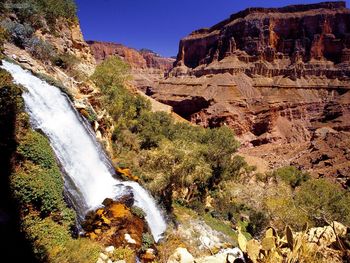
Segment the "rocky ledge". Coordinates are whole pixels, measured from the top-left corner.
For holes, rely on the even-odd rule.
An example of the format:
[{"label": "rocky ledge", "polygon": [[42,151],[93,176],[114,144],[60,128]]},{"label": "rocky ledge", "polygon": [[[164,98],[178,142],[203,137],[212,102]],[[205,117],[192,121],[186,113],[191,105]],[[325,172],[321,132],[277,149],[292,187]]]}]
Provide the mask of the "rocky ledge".
[{"label": "rocky ledge", "polygon": [[[161,81],[146,93],[159,101],[173,106],[175,112],[192,122],[207,127],[229,126],[238,135],[244,146],[250,148],[268,144],[281,145],[291,149],[289,144],[309,143],[314,139],[316,130],[323,127],[329,127],[335,131],[347,134],[350,130],[350,12],[343,1],[307,5],[289,6],[275,9],[251,8],[238,13],[210,28],[196,30],[180,41],[179,51],[175,65],[166,79]],[[278,167],[284,160],[278,157],[274,161]],[[331,172],[325,175],[335,175]],[[303,166],[308,167],[304,162]]]}]

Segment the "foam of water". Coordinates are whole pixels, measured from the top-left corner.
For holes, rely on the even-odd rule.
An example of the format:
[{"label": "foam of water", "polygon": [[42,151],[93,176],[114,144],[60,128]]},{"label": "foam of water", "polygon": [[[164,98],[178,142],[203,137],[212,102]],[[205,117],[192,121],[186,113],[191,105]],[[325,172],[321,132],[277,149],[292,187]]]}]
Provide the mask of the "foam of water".
[{"label": "foam of water", "polygon": [[79,215],[83,217],[87,211],[99,207],[105,198],[114,198],[123,194],[126,189],[131,187],[134,197],[136,205],[143,209],[146,214],[146,220],[156,241],[161,237],[166,228],[166,223],[160,211],[157,207],[154,200],[145,189],[135,182],[122,182],[112,177],[112,173],[107,159],[89,128],[84,123],[72,106],[68,98],[57,88],[41,80],[19,66],[3,60],[3,64],[1,67],[8,71],[13,76],[15,83],[20,84],[27,89],[23,94],[26,110],[29,114],[33,128],[41,130],[48,138],[53,149],[65,172],[65,187]]}]

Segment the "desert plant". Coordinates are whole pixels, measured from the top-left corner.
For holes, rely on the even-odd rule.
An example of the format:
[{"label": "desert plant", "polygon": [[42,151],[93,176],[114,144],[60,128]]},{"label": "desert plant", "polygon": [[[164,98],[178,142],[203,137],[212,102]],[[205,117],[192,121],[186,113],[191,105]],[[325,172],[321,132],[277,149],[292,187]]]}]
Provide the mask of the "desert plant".
[{"label": "desert plant", "polygon": [[346,225],[350,225],[350,209],[349,205],[350,201],[350,193],[337,185],[325,179],[312,179],[305,183],[297,189],[295,199],[296,206],[306,213],[310,220],[319,226],[329,224],[333,221],[338,221],[343,223]]},{"label": "desert plant", "polygon": [[152,247],[153,246],[155,242],[152,235],[149,233],[143,233],[142,236],[142,245],[141,249],[142,251],[146,251],[147,249]]},{"label": "desert plant", "polygon": [[283,167],[278,169],[273,172],[273,176],[280,179],[291,186],[293,188],[300,186],[303,182],[307,181],[310,177],[311,176],[307,173],[299,170],[295,167],[293,166],[286,166],[288,167]]},{"label": "desert plant", "polygon": [[1,26],[7,31],[10,39],[14,44],[22,48],[26,47],[28,42],[31,38],[34,32],[34,30],[30,25],[25,23],[23,24],[9,20],[5,20],[1,22]]},{"label": "desert plant", "polygon": [[56,52],[52,45],[45,41],[37,37],[33,37],[28,40],[27,40],[26,44],[28,52],[34,57],[44,62],[45,63],[49,63],[52,59],[55,56]]},{"label": "desert plant", "polygon": [[146,213],[140,208],[136,206],[132,206],[131,211],[133,214],[142,219],[144,219],[146,215]]}]

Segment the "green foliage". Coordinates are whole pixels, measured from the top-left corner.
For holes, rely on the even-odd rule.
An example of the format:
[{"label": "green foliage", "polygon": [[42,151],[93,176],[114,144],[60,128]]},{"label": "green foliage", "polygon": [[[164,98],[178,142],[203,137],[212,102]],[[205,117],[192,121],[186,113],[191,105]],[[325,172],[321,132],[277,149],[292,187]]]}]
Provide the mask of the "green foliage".
[{"label": "green foliage", "polygon": [[142,248],[141,246],[142,251],[146,251],[147,249],[152,247],[153,246],[155,242],[152,235],[149,233],[143,233],[142,236]]},{"label": "green foliage", "polygon": [[77,63],[79,62],[79,59],[75,56],[71,54],[65,53],[61,54],[58,54],[54,57],[52,59],[53,64],[66,70],[68,70],[72,71]]},{"label": "green foliage", "polygon": [[59,170],[54,169],[50,171],[28,164],[23,171],[18,172],[12,175],[11,184],[11,188],[13,192],[16,199],[23,204],[32,205],[39,211],[43,214],[46,215],[58,210],[63,203],[62,190],[63,192],[63,184],[59,177],[60,177]]},{"label": "green foliage", "polygon": [[211,177],[211,169],[201,154],[201,145],[179,141],[169,142],[171,141],[163,141],[158,148],[145,152],[141,161],[141,167],[144,171],[143,178],[145,182],[153,192],[161,196],[169,209],[172,202],[172,195],[173,191],[183,187],[187,187],[191,190],[185,195],[184,199],[188,201],[200,193],[198,191],[201,187]]},{"label": "green foliage", "polygon": [[52,45],[45,41],[37,37],[32,37],[27,41],[26,46],[28,51],[33,57],[38,59],[46,63],[51,60],[52,60],[56,53],[56,52]]},{"label": "green foliage", "polygon": [[25,23],[22,24],[20,23],[9,20],[5,20],[1,22],[1,27],[5,29],[8,33],[8,35],[11,41],[16,45],[22,48],[26,47],[34,32],[34,30],[29,24]]},{"label": "green foliage", "polygon": [[135,253],[132,249],[125,247],[127,248],[118,247],[120,248],[116,248],[113,252],[113,254],[111,258],[113,261],[124,260],[127,262],[125,263],[132,263],[136,262]]},{"label": "green foliage", "polygon": [[120,58],[112,56],[114,57],[110,57],[97,66],[93,75],[92,74],[92,79],[95,83],[101,90],[103,94],[109,98],[114,99],[118,93],[120,88],[124,88],[125,81],[129,79],[130,66],[124,62]]},{"label": "green foliage", "polygon": [[63,263],[77,263],[94,262],[96,261],[101,250],[101,247],[96,243],[87,239],[80,238],[78,239],[72,239],[71,235],[66,225],[58,224],[49,217],[48,218],[40,219],[34,216],[28,216],[24,219],[23,230],[25,231],[27,239],[33,244],[34,252],[39,259],[44,262]]},{"label": "green foliage", "polygon": [[266,197],[264,200],[264,204],[269,215],[272,220],[273,224],[276,228],[280,230],[284,229],[287,225],[291,226],[297,230],[301,230],[304,225],[309,222],[308,216],[296,206],[293,197],[293,193],[290,187],[284,184],[282,185],[276,185],[274,189],[275,192],[271,195]]},{"label": "green foliage", "polygon": [[18,153],[23,156],[23,158],[29,160],[43,168],[50,169],[56,166],[56,161],[52,150],[50,145],[47,140],[44,136],[37,132],[31,131],[25,136],[21,139],[20,144],[18,148]]},{"label": "green foliage", "polygon": [[274,177],[279,178],[283,181],[288,184],[293,188],[300,186],[303,182],[307,181],[310,177],[308,173],[300,171],[296,167],[292,166],[288,166],[286,167],[280,168],[274,171],[273,174]]},{"label": "green foliage", "polygon": [[45,19],[50,26],[53,26],[58,18],[64,18],[69,20],[73,22],[77,20],[76,13],[76,6],[74,0],[9,0],[5,0],[6,10],[8,12],[14,12],[18,16],[21,21],[29,21],[35,23],[35,19],[45,18]]},{"label": "green foliage", "polygon": [[139,95],[133,94],[125,87],[125,82],[130,78],[129,74],[130,66],[117,57],[110,57],[99,65],[97,66],[95,71],[91,78],[98,87],[100,88],[103,95],[101,99],[102,103],[116,123],[116,127],[114,133],[114,138],[118,138],[118,135],[124,130],[134,125],[136,120],[143,110],[148,110],[150,106],[148,102],[144,98]]},{"label": "green foliage", "polygon": [[137,133],[141,141],[140,142],[141,149],[150,149],[154,147],[158,147],[161,141],[166,138],[172,138],[173,132],[175,131],[174,122],[170,115],[164,112],[157,112],[153,113],[148,111],[142,113],[139,117],[135,126],[131,128],[132,132]]},{"label": "green foliage", "polygon": [[237,240],[237,235],[236,233],[228,223],[221,220],[213,217],[209,214],[205,214],[203,217],[204,221],[213,229],[222,233],[229,237],[233,240]]},{"label": "green foliage", "polygon": [[131,208],[131,212],[138,217],[142,219],[144,219],[146,215],[144,211],[140,208],[136,206],[134,206]]},{"label": "green foliage", "polygon": [[306,212],[310,220],[314,222],[317,225],[323,225],[328,224],[333,221],[337,221],[350,226],[350,193],[337,185],[325,179],[313,179],[308,181],[298,188],[296,192],[295,201],[296,205]]}]

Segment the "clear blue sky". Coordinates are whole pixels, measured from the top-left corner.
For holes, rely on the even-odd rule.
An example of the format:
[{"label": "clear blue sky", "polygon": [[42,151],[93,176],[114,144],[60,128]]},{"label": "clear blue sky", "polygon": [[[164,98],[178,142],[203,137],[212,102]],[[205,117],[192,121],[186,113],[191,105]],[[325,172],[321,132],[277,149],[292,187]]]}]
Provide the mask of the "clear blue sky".
[{"label": "clear blue sky", "polygon": [[[84,36],[86,40],[92,40],[107,41],[119,43],[138,49],[143,48],[149,48],[164,56],[175,56],[177,53],[179,40],[194,30],[199,28],[211,26],[222,20],[228,18],[231,14],[249,7],[278,7],[293,4],[304,4],[321,2],[321,0],[254,0],[250,1],[246,0],[76,0],[78,7],[78,12]],[[347,6],[350,7],[350,0],[347,0]]]}]

